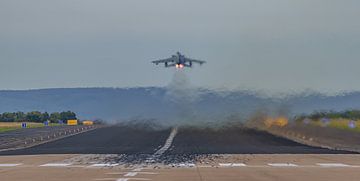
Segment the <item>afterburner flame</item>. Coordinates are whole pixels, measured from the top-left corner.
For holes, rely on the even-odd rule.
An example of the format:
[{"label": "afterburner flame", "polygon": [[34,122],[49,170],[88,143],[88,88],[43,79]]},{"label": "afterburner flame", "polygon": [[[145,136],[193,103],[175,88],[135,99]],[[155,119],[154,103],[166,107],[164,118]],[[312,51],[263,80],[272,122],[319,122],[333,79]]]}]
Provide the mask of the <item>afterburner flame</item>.
[{"label": "afterburner flame", "polygon": [[176,64],[175,67],[180,69],[184,67],[184,65],[182,64]]}]

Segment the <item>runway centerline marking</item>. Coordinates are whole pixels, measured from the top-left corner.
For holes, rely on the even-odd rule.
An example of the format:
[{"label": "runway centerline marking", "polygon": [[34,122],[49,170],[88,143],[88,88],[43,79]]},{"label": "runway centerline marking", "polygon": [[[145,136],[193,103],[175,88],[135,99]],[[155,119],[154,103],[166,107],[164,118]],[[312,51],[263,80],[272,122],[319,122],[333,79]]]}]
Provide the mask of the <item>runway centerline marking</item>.
[{"label": "runway centerline marking", "polygon": [[159,149],[152,155],[148,158],[146,160],[147,163],[150,163],[155,162],[156,158],[158,158],[171,147],[173,141],[177,133],[178,129],[176,127],[172,129],[170,134],[169,136],[162,147]]},{"label": "runway centerline marking", "polygon": [[0,163],[0,167],[13,167],[18,166],[23,164],[21,163]]},{"label": "runway centerline marking", "polygon": [[159,156],[163,154],[163,153],[169,149],[172,144],[173,140],[175,137],[177,133],[177,128],[173,128],[163,147],[162,147],[153,154],[155,155],[159,155]]}]

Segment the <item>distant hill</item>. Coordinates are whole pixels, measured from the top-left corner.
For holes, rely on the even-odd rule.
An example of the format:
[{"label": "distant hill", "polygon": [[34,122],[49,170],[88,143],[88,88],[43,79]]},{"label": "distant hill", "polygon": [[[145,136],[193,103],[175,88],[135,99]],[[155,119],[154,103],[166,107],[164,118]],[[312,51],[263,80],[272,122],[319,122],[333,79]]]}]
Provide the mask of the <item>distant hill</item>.
[{"label": "distant hill", "polygon": [[83,119],[91,119],[98,118],[106,120],[122,120],[138,118],[174,119],[177,117],[191,117],[195,116],[207,119],[225,117],[234,115],[247,116],[252,113],[259,110],[266,110],[270,112],[284,112],[287,114],[308,113],[317,110],[336,110],[336,111],[353,108],[360,109],[360,92],[356,92],[335,96],[325,96],[317,93],[300,95],[295,95],[287,98],[277,99],[262,97],[248,91],[217,92],[209,90],[199,90],[195,100],[175,102],[169,96],[167,89],[156,87],[146,87],[144,88],[69,88],[30,90],[12,91],[0,91],[0,112],[12,111],[31,111],[35,110],[53,112],[70,110],[75,112]]}]

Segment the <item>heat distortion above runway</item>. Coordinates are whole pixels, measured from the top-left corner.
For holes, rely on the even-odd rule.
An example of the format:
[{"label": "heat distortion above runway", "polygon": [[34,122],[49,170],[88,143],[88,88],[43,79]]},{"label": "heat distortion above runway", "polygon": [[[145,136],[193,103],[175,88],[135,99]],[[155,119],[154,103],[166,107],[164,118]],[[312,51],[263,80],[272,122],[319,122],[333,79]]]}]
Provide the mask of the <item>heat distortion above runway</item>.
[{"label": "heat distortion above runway", "polygon": [[171,129],[163,129],[159,130],[142,126],[119,125],[100,128],[92,131],[69,137],[52,142],[24,149],[4,152],[0,152],[1,155],[57,154],[123,154],[134,155],[145,154],[150,155],[155,154],[158,150],[166,148],[163,157],[167,157],[172,155],[213,154],[281,154],[285,153],[298,154],[336,154],[351,153],[344,151],[339,151],[313,147],[297,143],[290,140],[275,136],[268,133],[251,129],[239,127],[223,129],[185,128],[177,128],[177,135],[171,134]]}]

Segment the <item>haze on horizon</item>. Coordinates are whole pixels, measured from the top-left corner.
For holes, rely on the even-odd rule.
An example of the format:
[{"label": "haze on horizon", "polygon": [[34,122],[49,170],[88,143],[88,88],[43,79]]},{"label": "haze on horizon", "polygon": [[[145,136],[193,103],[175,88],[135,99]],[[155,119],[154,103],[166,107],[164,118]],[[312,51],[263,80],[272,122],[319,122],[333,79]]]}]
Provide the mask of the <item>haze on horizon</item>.
[{"label": "haze on horizon", "polygon": [[88,0],[67,0],[59,1],[37,0],[28,1],[24,0],[2,0],[0,4],[0,89],[25,89],[63,87],[118,87],[165,86],[169,84],[175,70],[152,65],[149,61],[169,57],[178,50],[190,57],[206,60],[207,64],[186,71],[193,85],[200,87],[230,89],[260,89],[274,92],[312,90],[323,92],[353,91],[360,90],[359,78],[360,74],[360,24],[358,20],[360,1],[312,0],[293,1],[277,0],[236,0],[218,1],[214,0],[180,1],[158,0],[149,1],[141,0],[104,1]]}]

